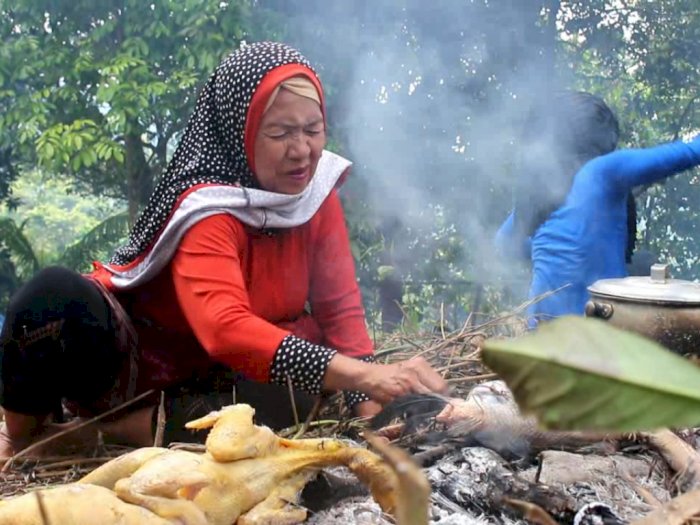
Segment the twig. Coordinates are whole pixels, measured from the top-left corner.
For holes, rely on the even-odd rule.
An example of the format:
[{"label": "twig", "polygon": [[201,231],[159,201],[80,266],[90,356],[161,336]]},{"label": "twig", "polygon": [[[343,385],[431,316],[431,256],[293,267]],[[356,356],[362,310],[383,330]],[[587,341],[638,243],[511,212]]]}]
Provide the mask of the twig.
[{"label": "twig", "polygon": [[403,338],[401,338],[411,346],[421,351],[421,353],[425,352],[425,349],[415,342],[409,339]]},{"label": "twig", "polygon": [[647,504],[653,507],[657,507],[661,506],[661,502],[647,489],[644,487],[633,478],[626,469],[619,469],[618,472],[621,478],[624,479]]},{"label": "twig", "polygon": [[464,324],[459,332],[458,336],[461,336],[464,331],[471,325],[471,323],[473,316],[473,312],[470,311]]},{"label": "twig", "polygon": [[505,503],[521,512],[525,520],[540,525],[558,525],[557,521],[554,520],[550,514],[541,507],[533,503],[521,500],[508,498],[503,498]]},{"label": "twig", "polygon": [[386,355],[399,351],[408,349],[411,346],[407,345],[401,345],[397,346],[379,349],[375,351],[375,358],[377,358],[381,356]]},{"label": "twig", "polygon": [[288,392],[290,400],[293,413],[294,422],[297,427],[299,424],[299,418],[295,401],[292,379],[289,375],[286,376],[287,382]]},{"label": "twig", "polygon": [[464,359],[456,363],[446,365],[446,366],[434,369],[439,373],[441,372],[445,373],[448,371],[460,368],[469,365],[470,363],[479,362],[479,359]]},{"label": "twig", "polygon": [[[443,380],[446,376],[448,371],[452,368],[453,364],[452,362],[454,358],[455,351],[453,350],[449,356],[446,366],[445,366],[441,368],[436,368],[436,372],[441,373]],[[457,366],[461,366],[462,362],[460,362]]]},{"label": "twig", "polygon": [[649,442],[660,454],[674,471],[688,484],[690,488],[694,488],[700,485],[700,454],[696,451],[690,445],[668,429],[661,429],[656,431],[642,434]]},{"label": "twig", "polygon": [[[318,420],[310,422],[308,426],[311,427],[334,426],[338,426],[341,422],[336,419],[328,419],[326,420]],[[294,426],[284,429],[280,430],[277,434],[282,437],[286,437],[294,435],[298,430],[298,426]],[[354,426],[351,423],[350,426]]]},{"label": "twig", "polygon": [[490,373],[488,374],[483,374],[479,375],[454,378],[447,379],[447,383],[458,383],[474,381],[485,380],[490,379],[494,379],[500,377],[494,373]]},{"label": "twig", "polygon": [[166,421],[165,408],[165,395],[164,391],[161,391],[160,396],[160,400],[159,405],[157,410],[156,429],[154,439],[154,447],[162,447],[163,445],[164,433]]},{"label": "twig", "polygon": [[630,525],[681,525],[691,518],[700,513],[700,488],[674,498],[659,508],[648,514],[643,518],[635,521]]},{"label": "twig", "polygon": [[323,400],[322,396],[318,396],[312,408],[305,421],[291,439],[296,439],[302,436],[307,430],[312,421],[316,418],[320,410]]},{"label": "twig", "polygon": [[36,471],[49,471],[52,469],[56,469],[68,466],[76,466],[82,464],[104,463],[113,459],[115,457],[104,456],[102,457],[86,457],[66,459],[49,464],[38,465],[33,468]]},{"label": "twig", "polygon": [[444,319],[444,302],[440,302],[440,328],[443,341],[446,337],[445,335],[444,324],[445,324]]},{"label": "twig", "polygon": [[6,472],[15,460],[25,456],[49,442],[53,440],[85,427],[90,425],[108,416],[118,412],[124,408],[131,405],[144,398],[152,394],[155,390],[149,390],[132,399],[93,418],[83,422],[71,428],[63,430],[46,438],[36,442],[15,454],[5,463],[0,472]]}]

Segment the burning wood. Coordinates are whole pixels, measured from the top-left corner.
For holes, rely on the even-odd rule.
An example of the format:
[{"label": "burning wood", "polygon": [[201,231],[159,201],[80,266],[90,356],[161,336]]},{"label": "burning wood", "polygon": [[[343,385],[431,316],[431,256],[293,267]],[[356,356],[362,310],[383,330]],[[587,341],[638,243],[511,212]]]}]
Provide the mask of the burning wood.
[{"label": "burning wood", "polygon": [[[685,490],[696,485],[700,457],[693,447],[672,432],[664,429],[634,436],[593,432],[544,431],[538,427],[535,419],[522,416],[508,387],[501,381],[488,381],[473,387],[464,399],[430,395],[407,396],[386,407],[372,422],[378,433],[414,450],[416,458],[427,466],[433,490],[441,496],[433,499],[435,505],[446,507],[455,505],[466,513],[495,515],[499,519],[518,518],[514,509],[533,514],[539,522],[548,523],[546,516],[562,522],[592,523],[596,520],[611,524],[641,517],[671,498],[675,487]],[[677,483],[671,482],[656,454],[666,460]]]}]

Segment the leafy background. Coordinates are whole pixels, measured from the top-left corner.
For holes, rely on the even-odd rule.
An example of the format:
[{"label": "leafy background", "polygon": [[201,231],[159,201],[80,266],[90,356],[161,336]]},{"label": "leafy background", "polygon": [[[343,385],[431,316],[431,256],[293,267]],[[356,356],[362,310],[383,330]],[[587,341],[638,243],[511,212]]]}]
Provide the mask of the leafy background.
[{"label": "leafy background", "polygon": [[[40,267],[59,262],[86,271],[92,259],[103,258],[120,242],[173,152],[201,86],[218,61],[244,41],[284,40],[300,48],[315,63],[326,86],[331,148],[355,160],[354,173],[343,192],[359,276],[372,329],[390,328],[403,321],[420,326],[459,325],[475,310],[489,315],[523,301],[528,268],[507,265],[492,253],[490,239],[510,208],[516,156],[514,136],[529,102],[544,88],[555,86],[584,88],[605,97],[621,118],[625,146],[640,147],[695,134],[700,127],[699,103],[700,10],[694,0],[555,1],[551,0],[440,1],[216,0],[103,0],[18,0],[0,3],[0,230],[0,307],[5,305],[10,294]],[[639,193],[639,247],[651,249],[672,263],[675,275],[697,280],[700,251],[696,234],[700,196],[697,170]]]}]

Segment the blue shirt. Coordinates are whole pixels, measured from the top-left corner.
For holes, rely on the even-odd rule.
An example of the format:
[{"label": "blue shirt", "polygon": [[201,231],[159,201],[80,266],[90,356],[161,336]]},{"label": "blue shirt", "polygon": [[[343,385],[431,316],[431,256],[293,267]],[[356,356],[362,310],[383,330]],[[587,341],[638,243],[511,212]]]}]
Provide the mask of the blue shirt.
[{"label": "blue shirt", "polygon": [[[563,205],[553,213],[537,230],[529,241],[532,264],[532,278],[529,293],[531,299],[551,291],[557,292],[531,306],[527,313],[540,319],[570,314],[582,315],[589,296],[587,287],[599,279],[625,277],[627,273],[625,261],[625,248],[627,244],[627,195],[634,186],[652,183],[700,164],[700,135],[690,143],[676,142],[647,149],[618,150],[591,160],[583,166],[575,176],[571,189]],[[496,242],[501,246],[521,246],[528,241],[514,239],[513,218],[512,212],[497,233]]]}]

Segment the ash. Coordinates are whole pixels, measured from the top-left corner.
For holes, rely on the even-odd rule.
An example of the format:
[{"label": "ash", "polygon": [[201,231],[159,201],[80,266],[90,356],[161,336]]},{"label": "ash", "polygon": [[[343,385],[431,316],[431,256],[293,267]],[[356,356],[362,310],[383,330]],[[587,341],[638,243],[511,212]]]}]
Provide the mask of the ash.
[{"label": "ash", "polygon": [[[522,511],[512,507],[505,500],[509,498],[539,504],[559,522],[580,525],[617,525],[642,517],[652,509],[652,505],[638,495],[643,491],[660,503],[673,497],[666,488],[668,474],[653,456],[616,454],[580,454],[550,450],[544,451],[528,462],[508,462],[490,448],[468,447],[448,454],[424,471],[432,487],[429,523],[444,525],[518,525],[528,523],[521,519]],[[336,468],[321,475],[325,480],[327,496],[320,496],[318,481],[308,487],[304,502],[310,509],[308,523],[315,525],[334,525],[340,523],[364,525],[393,524],[391,518],[385,516],[363,486],[346,469]]]}]

